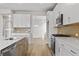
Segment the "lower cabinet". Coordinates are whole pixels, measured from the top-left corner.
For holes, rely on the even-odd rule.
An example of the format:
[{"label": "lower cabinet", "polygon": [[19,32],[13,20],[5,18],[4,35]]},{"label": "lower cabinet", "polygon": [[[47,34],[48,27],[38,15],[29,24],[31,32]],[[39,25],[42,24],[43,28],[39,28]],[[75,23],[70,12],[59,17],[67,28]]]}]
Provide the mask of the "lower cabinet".
[{"label": "lower cabinet", "polygon": [[67,48],[63,45],[65,44],[61,44],[60,49],[60,56],[72,56],[68,50],[64,48]]},{"label": "lower cabinet", "polygon": [[69,52],[65,49],[61,47],[62,51],[60,52],[60,56],[73,56],[69,53],[71,52]]},{"label": "lower cabinet", "polygon": [[72,56],[64,47],[60,42],[56,42],[55,55],[58,56]]},{"label": "lower cabinet", "polygon": [[55,42],[55,55],[58,56],[60,55],[60,45],[58,41],[56,39]]},{"label": "lower cabinet", "polygon": [[75,46],[75,42],[74,44],[75,40],[73,43],[73,44],[69,42],[68,44],[68,41],[64,40],[66,39],[56,39],[56,41],[55,48],[56,46],[55,51],[55,55],[58,56],[79,56],[79,46],[78,48],[76,47]]},{"label": "lower cabinet", "polygon": [[26,56],[27,55],[28,47],[28,39],[27,38],[23,38],[23,39],[16,43],[16,55],[19,56]]}]

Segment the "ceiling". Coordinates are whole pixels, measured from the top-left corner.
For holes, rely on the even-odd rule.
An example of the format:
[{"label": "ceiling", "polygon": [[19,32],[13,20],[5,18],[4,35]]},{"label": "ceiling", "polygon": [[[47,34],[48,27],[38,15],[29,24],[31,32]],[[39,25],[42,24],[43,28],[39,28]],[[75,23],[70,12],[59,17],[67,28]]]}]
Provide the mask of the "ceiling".
[{"label": "ceiling", "polygon": [[55,6],[55,3],[0,3],[0,9],[8,9],[15,10],[19,10],[32,11],[47,11],[51,9]]}]

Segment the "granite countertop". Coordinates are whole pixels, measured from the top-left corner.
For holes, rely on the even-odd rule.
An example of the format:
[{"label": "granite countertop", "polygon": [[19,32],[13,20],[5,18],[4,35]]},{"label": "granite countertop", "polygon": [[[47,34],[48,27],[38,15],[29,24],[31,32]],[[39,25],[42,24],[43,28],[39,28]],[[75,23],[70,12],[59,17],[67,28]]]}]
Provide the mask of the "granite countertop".
[{"label": "granite countertop", "polygon": [[14,37],[14,39],[12,40],[6,40],[2,38],[0,38],[0,51],[5,48],[17,42],[23,38],[25,37]]}]

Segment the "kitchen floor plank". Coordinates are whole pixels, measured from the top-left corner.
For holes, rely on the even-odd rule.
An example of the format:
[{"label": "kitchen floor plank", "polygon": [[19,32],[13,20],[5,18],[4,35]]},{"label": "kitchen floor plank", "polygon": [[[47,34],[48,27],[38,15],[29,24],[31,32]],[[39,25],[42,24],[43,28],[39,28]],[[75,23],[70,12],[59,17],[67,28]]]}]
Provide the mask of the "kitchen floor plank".
[{"label": "kitchen floor plank", "polygon": [[29,45],[28,51],[28,55],[31,56],[51,56],[51,52],[46,43],[46,40],[38,39],[33,39],[32,42],[33,43]]}]

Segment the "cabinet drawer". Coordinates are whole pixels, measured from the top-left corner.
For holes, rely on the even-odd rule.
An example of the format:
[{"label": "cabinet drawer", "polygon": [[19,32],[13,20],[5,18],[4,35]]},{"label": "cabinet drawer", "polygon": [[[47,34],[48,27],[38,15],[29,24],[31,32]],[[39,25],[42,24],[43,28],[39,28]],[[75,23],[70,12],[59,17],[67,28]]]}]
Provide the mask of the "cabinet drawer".
[{"label": "cabinet drawer", "polygon": [[67,50],[63,48],[62,52],[60,52],[60,56],[72,56],[72,54]]},{"label": "cabinet drawer", "polygon": [[68,52],[74,56],[79,56],[79,49],[76,48],[70,45],[66,44],[62,44],[67,51],[68,49]]}]

